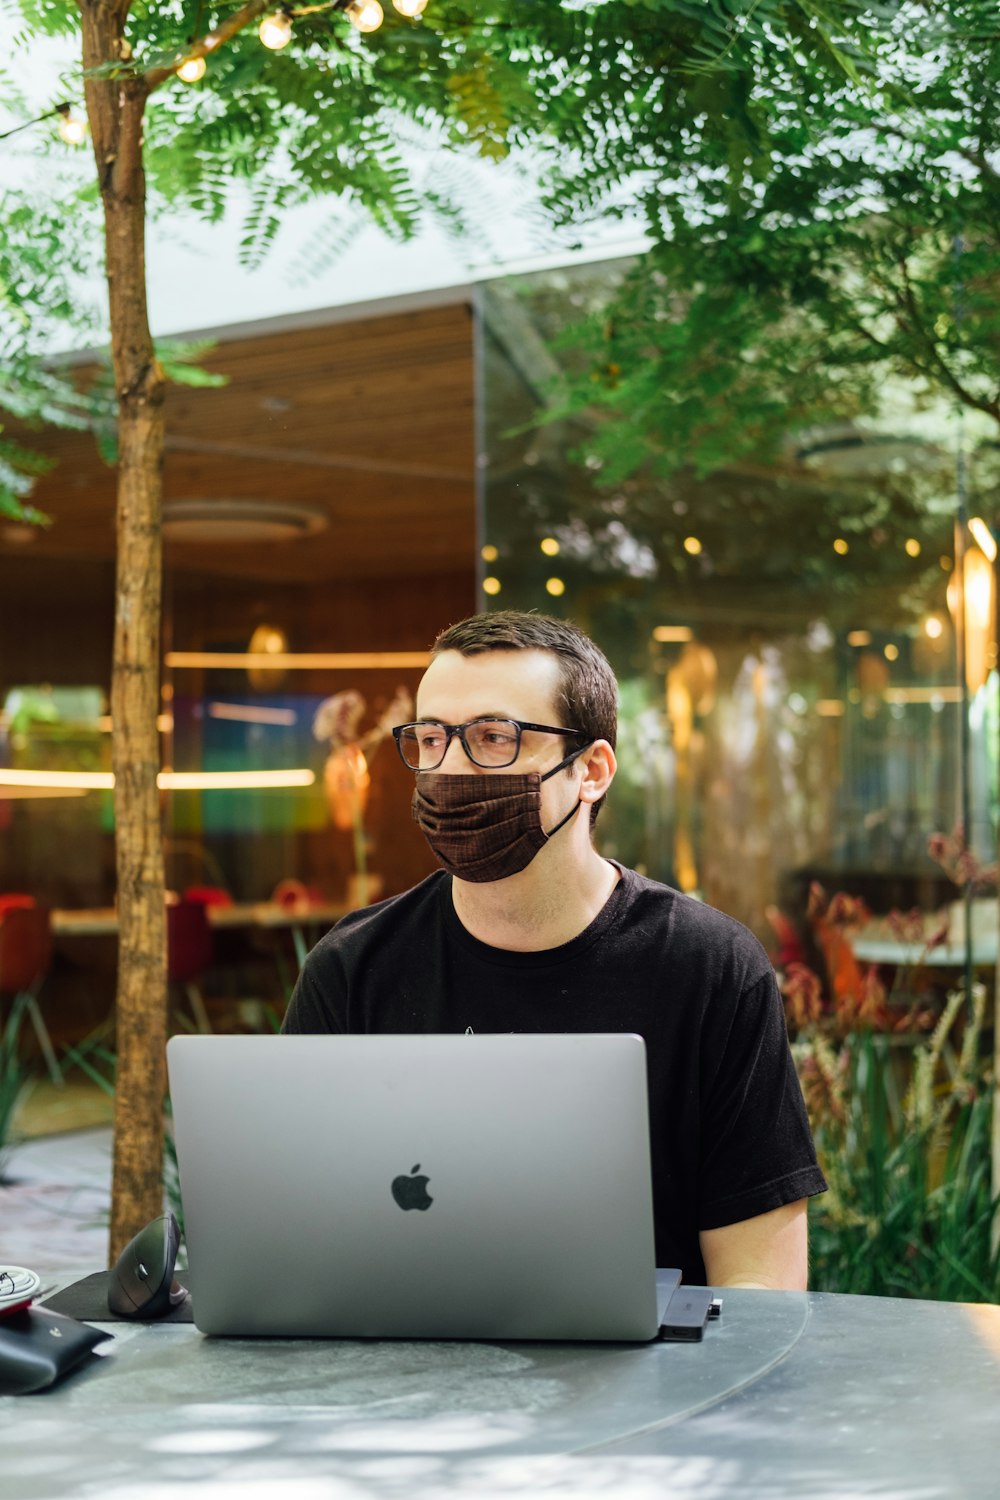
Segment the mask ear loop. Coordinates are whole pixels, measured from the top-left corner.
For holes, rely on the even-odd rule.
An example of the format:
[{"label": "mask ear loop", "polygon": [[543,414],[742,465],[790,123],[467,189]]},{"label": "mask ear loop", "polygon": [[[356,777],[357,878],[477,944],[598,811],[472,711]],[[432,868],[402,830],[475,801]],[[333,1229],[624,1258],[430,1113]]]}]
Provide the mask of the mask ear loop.
[{"label": "mask ear loop", "polygon": [[[588,741],[578,749],[565,757],[554,767],[539,778],[541,783],[573,763],[595,741]],[[582,799],[578,797],[577,801],[563,818],[550,830],[545,835],[547,840],[551,839],[558,831],[570,821],[582,804]]]},{"label": "mask ear loop", "polygon": [[567,767],[595,742],[591,740],[566,756],[555,766],[540,776],[540,782],[543,782]]}]

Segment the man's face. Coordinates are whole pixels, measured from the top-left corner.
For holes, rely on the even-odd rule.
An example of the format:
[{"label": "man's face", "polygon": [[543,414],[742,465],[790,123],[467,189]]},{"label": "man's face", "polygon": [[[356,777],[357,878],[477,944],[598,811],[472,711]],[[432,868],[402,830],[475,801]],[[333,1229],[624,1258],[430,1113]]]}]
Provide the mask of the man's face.
[{"label": "man's face", "polygon": [[[468,657],[457,651],[444,651],[431,662],[417,690],[416,718],[456,725],[486,715],[566,728],[556,705],[559,695],[559,666],[556,658],[545,650],[525,649],[491,651]],[[502,769],[509,773],[545,772],[564,758],[572,742],[561,736],[524,730],[517,762]],[[477,766],[467,756],[458,736],[453,737],[438,771],[451,774],[497,774]]]}]

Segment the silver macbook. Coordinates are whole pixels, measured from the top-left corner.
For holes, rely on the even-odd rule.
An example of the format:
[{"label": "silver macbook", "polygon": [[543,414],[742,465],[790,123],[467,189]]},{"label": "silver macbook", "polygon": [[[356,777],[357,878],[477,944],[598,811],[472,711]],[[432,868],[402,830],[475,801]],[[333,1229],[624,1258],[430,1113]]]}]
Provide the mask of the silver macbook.
[{"label": "silver macbook", "polygon": [[658,1330],[644,1042],[633,1034],[562,1035],[175,1036],[168,1045],[170,1086],[196,1326],[209,1334],[639,1341],[653,1338]]}]

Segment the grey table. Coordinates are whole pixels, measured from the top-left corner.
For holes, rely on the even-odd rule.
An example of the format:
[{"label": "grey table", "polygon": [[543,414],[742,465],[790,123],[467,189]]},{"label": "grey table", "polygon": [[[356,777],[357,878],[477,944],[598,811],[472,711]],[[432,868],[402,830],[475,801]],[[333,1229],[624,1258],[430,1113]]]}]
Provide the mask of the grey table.
[{"label": "grey table", "polygon": [[83,1496],[114,1500],[347,1500],[474,1495],[489,1500],[511,1495],[690,1500],[835,1500],[949,1500],[1000,1495],[1000,1308],[831,1295],[726,1291],[722,1318],[698,1345],[624,1346],[207,1339],[186,1325],[116,1326],[107,1354],[48,1394],[0,1399],[0,1495],[5,1500],[59,1500]]}]

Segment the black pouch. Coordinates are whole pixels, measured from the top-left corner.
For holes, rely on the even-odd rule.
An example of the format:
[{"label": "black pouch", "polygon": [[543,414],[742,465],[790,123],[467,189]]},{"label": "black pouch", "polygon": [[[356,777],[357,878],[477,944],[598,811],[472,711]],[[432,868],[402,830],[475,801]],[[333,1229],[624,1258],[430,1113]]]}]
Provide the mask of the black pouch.
[{"label": "black pouch", "polygon": [[98,1345],[114,1335],[62,1315],[32,1306],[0,1320],[0,1395],[23,1394],[42,1390],[52,1385],[74,1368]]}]

